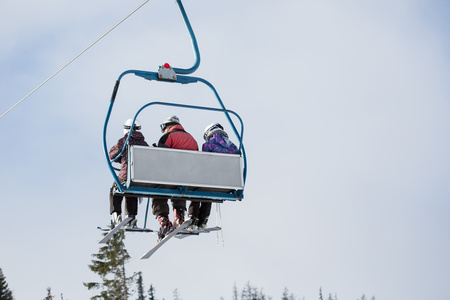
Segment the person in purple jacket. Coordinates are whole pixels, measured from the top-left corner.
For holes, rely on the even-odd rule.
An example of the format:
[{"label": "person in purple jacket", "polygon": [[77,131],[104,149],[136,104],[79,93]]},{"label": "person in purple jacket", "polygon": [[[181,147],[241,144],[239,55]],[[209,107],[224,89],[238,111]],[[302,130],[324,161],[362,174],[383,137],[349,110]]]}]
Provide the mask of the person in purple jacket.
[{"label": "person in purple jacket", "polygon": [[[111,224],[111,228],[113,228],[119,224],[122,220],[121,214],[122,212],[121,207],[123,196],[121,195],[114,195],[113,192],[117,187],[116,181],[110,189],[110,213],[112,217]],[[138,197],[125,196],[125,213],[133,219],[125,226],[132,227],[136,227],[137,222],[136,217],[138,210]],[[133,119],[128,119],[124,124],[124,136],[118,140],[118,141],[109,151],[109,158],[112,159],[116,158],[121,152],[128,137],[133,121]],[[129,145],[134,145],[149,146],[145,140],[144,136],[140,131],[141,127],[140,123],[136,119],[129,141]],[[113,161],[121,164],[120,173],[119,171],[118,177],[122,185],[127,181],[128,165],[128,153],[126,149],[120,157]]]},{"label": "person in purple jacket", "polygon": [[[202,151],[207,152],[213,152],[233,154],[239,154],[239,150],[234,143],[229,140],[228,135],[224,130],[222,125],[218,123],[212,123],[206,127],[204,133],[203,137],[205,142],[202,146]],[[193,225],[190,226],[192,230],[201,230],[205,229],[208,221],[211,209],[211,202],[206,202],[192,201],[190,205],[188,214],[193,221]]]}]

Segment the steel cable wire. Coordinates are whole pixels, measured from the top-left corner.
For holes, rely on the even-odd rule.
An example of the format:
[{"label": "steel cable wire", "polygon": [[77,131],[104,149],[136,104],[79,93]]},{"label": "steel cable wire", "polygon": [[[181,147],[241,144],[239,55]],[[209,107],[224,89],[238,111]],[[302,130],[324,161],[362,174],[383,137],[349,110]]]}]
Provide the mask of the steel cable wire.
[{"label": "steel cable wire", "polygon": [[35,88],[19,101],[10,108],[0,116],[0,119],[8,113],[22,102],[32,94],[60,72],[75,60],[88,50],[104,37],[108,34],[128,18],[138,10],[150,0],[146,0],[126,16],[107,31],[73,58],[62,67],[45,80]]}]

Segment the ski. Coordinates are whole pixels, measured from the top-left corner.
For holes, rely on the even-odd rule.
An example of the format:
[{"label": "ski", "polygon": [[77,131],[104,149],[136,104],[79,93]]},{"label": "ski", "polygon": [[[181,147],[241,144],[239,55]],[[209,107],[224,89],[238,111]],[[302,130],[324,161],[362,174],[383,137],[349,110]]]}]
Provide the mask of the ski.
[{"label": "ski", "polygon": [[176,229],[166,236],[149,251],[139,258],[142,259],[147,259],[153,254],[164,244],[173,237],[177,235],[178,233],[186,228],[191,225],[192,221],[193,220],[188,220],[183,223],[183,224],[176,228]]},{"label": "ski", "polygon": [[196,236],[200,235],[202,233],[209,233],[209,232],[221,230],[221,227],[215,226],[216,227],[205,228],[202,230],[184,230],[178,233],[176,237],[176,238],[181,239],[191,236],[195,235]]},{"label": "ski", "polygon": [[98,243],[105,243],[119,230],[126,224],[133,219],[130,217],[128,217],[116,226],[111,230],[110,229],[109,233],[104,236]]},{"label": "ski", "polygon": [[[152,229],[148,228],[137,228],[139,227],[132,228],[122,227],[121,230],[124,230],[128,232],[139,232],[150,233],[155,232]],[[102,231],[109,231],[112,229],[108,228],[98,227],[96,228]]]},{"label": "ski", "polygon": [[185,230],[180,232],[175,236],[175,238],[180,239],[187,238],[185,237],[193,236],[193,235],[197,236],[201,233],[198,232]]},{"label": "ski", "polygon": [[214,226],[216,227],[205,228],[204,231],[204,232],[208,232],[217,231],[221,230],[222,228],[218,226]]}]

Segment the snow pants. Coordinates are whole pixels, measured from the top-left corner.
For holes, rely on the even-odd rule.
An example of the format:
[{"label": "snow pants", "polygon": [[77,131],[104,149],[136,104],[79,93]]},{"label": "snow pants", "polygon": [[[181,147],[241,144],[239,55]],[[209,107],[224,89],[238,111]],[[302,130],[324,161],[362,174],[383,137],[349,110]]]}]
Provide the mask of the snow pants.
[{"label": "snow pants", "polygon": [[[122,213],[122,209],[121,209],[123,197],[122,195],[113,195],[113,191],[117,188],[117,184],[114,182],[110,190],[110,214],[116,212],[120,215]],[[134,215],[136,216],[138,212],[138,199],[139,198],[135,197],[126,196],[125,199],[125,214],[130,215]]]},{"label": "snow pants", "polygon": [[[160,216],[169,215],[170,211],[168,203],[168,199],[164,198],[153,198],[152,205],[152,209],[153,215],[158,216]],[[171,201],[174,209],[186,211],[186,200],[181,200],[177,199],[177,200],[173,199]]]},{"label": "snow pants", "polygon": [[211,210],[212,203],[211,202],[207,202],[191,201],[189,208],[188,215],[196,218],[200,220],[200,224],[201,223],[206,219],[209,217]]}]

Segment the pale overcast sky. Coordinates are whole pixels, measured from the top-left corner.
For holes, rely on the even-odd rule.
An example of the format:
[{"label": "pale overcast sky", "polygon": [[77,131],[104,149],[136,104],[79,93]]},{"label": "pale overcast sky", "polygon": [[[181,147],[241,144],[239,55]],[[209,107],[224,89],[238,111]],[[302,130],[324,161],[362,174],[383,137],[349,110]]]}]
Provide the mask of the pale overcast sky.
[{"label": "pale overcast sky", "polygon": [[[127,267],[128,274],[142,270],[146,289],[152,284],[159,299],[172,299],[175,288],[183,300],[231,299],[234,283],[241,290],[248,281],[274,299],[280,299],[285,287],[302,300],[318,299],[319,290],[343,300],[354,300],[364,295],[380,299],[447,299],[450,274],[450,184],[450,143],[449,32],[450,6],[446,1],[432,0],[359,1],[355,0],[211,1],[183,1],[198,40],[202,61],[195,75],[209,80],[217,89],[227,107],[239,113],[245,122],[244,141],[249,161],[245,200],[238,203],[226,203],[221,206],[224,244],[214,233],[194,238],[171,241],[145,262],[138,258],[155,244],[156,236],[149,234],[127,234],[126,245],[132,258]],[[87,268],[92,254],[98,252],[101,233],[95,228],[109,224],[108,192],[112,181],[102,149],[102,129],[115,79],[126,69],[156,70],[165,61],[179,68],[191,67],[194,60],[190,42],[174,1],[152,1],[0,120],[0,155],[3,159],[0,174],[3,189],[0,202],[2,239],[0,249],[0,266],[16,299],[44,299],[48,286],[59,299],[87,299],[95,294],[81,284],[101,279]],[[4,0],[0,7],[0,114],[5,111],[144,1],[95,0],[26,0],[17,2]],[[109,147],[122,136],[121,124],[146,103],[154,100],[217,106],[214,96],[204,86],[163,86],[130,76],[123,79],[108,133]],[[159,123],[170,114],[177,114],[185,128],[201,143],[204,126],[218,120],[231,132],[222,115],[158,108],[141,116],[142,133],[151,144],[159,139]],[[138,219],[142,227],[146,205],[141,204]],[[156,220],[149,215],[147,226],[157,229]],[[214,225],[218,219],[214,211],[209,224]]]}]

